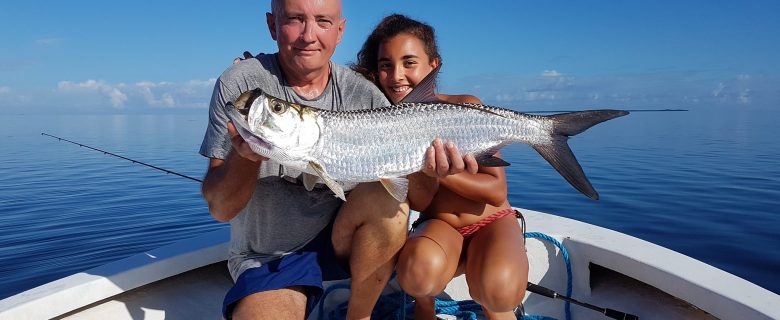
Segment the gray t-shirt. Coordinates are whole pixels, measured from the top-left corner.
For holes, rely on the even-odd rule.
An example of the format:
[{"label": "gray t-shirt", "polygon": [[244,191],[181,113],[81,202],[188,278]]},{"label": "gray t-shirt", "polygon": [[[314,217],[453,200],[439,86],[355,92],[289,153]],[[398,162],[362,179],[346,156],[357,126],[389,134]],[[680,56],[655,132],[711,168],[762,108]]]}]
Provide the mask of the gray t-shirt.
[{"label": "gray t-shirt", "polygon": [[[342,202],[328,188],[317,188],[309,192],[302,186],[283,179],[282,175],[296,177],[301,173],[289,171],[271,160],[261,163],[256,189],[246,207],[231,221],[231,239],[228,266],[234,280],[248,268],[256,267],[301,248],[316,236],[334,217]],[[257,88],[273,96],[321,109],[342,111],[379,108],[390,104],[378,88],[373,84],[348,68],[331,63],[331,75],[327,87],[320,96],[312,100],[304,99],[287,86],[274,53],[246,60],[231,66],[217,80],[210,104],[208,125],[200,150],[201,155],[211,158],[225,159],[232,148],[226,127],[227,119],[223,108],[229,101],[233,101],[243,92]]]}]

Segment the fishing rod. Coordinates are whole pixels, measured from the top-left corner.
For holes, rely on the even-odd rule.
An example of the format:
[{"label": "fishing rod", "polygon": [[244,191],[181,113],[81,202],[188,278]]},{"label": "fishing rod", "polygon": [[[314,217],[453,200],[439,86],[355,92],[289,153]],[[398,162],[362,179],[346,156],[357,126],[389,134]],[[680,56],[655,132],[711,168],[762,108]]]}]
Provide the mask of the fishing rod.
[{"label": "fishing rod", "polygon": [[131,162],[139,164],[161,171],[188,179],[199,182],[202,182],[202,180],[195,178],[182,174],[166,169],[162,168],[140,161],[136,160],[103,150],[86,145],[66,139],[49,134],[45,133],[41,133],[41,135],[47,136],[63,141],[73,144],[100,152],[105,153],[103,154],[108,155],[123,159]]},{"label": "fishing rod", "polygon": [[527,289],[529,291],[544,296],[555,299],[559,299],[590,309],[597,311],[610,318],[622,320],[639,320],[638,316],[608,308],[604,308],[576,300],[567,296],[562,295],[550,289],[528,282]]},{"label": "fishing rod", "polygon": [[[600,307],[590,304],[578,301],[572,298],[559,294],[552,290],[530,282],[528,282],[527,289],[530,292],[554,299],[559,299],[603,313],[606,316],[614,319],[629,320],[639,320],[638,316],[607,308]],[[49,134],[45,133],[40,133],[42,135],[50,137],[73,144],[100,152],[112,156],[149,167],[166,173],[175,175],[198,182],[202,182],[202,180],[149,164],[97,148]]]}]

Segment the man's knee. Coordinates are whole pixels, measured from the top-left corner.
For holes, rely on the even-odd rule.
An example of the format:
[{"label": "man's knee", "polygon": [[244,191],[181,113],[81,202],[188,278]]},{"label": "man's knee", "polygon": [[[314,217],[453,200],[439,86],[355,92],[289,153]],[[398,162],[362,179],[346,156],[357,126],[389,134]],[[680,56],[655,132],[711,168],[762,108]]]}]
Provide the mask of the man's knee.
[{"label": "man's knee", "polygon": [[384,188],[380,183],[376,182],[370,183],[363,183],[357,186],[350,194],[341,209],[337,220],[341,220],[340,225],[336,228],[350,228],[354,230],[364,225],[369,225],[377,228],[386,235],[406,234],[408,219],[409,208],[407,203],[396,201]]},{"label": "man's knee", "polygon": [[[389,194],[379,182],[373,183],[362,183],[352,190],[337,216],[332,238],[336,254],[342,258],[351,255],[355,245],[354,241],[372,242],[374,247],[382,251],[398,251],[406,239],[408,220],[408,204],[400,203],[393,198]],[[361,236],[355,237],[357,232],[361,232]],[[393,254],[396,252],[382,252]]]},{"label": "man's knee", "polygon": [[359,185],[350,193],[344,206],[349,211],[345,213],[359,215],[366,219],[384,219],[393,218],[399,215],[408,215],[408,204],[405,202],[399,202],[393,198],[385,188],[378,182],[371,182],[369,183],[363,183]]}]

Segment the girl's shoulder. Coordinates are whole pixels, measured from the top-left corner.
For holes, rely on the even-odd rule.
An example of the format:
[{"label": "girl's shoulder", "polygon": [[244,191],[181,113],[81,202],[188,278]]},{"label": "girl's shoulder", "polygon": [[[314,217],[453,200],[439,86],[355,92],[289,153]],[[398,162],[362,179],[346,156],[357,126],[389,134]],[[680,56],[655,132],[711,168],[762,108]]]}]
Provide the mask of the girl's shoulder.
[{"label": "girl's shoulder", "polygon": [[476,96],[466,94],[460,95],[436,94],[436,97],[443,101],[448,103],[459,104],[465,103],[478,104],[483,104]]}]

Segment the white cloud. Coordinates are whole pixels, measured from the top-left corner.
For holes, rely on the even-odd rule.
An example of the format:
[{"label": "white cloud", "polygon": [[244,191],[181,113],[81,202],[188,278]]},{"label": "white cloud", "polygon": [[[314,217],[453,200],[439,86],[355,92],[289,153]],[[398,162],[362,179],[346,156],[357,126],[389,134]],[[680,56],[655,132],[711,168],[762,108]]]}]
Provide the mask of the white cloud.
[{"label": "white cloud", "polygon": [[57,92],[65,94],[71,94],[84,95],[97,94],[108,99],[111,104],[114,108],[122,108],[127,100],[128,98],[126,94],[119,90],[119,88],[113,85],[109,84],[102,80],[99,81],[91,79],[83,82],[60,81],[57,86]]},{"label": "white cloud", "polygon": [[163,99],[157,99],[152,89],[166,86],[167,83],[154,83],[147,81],[143,81],[135,84],[135,87],[148,105],[154,107],[172,107],[176,105],[175,101],[172,96],[168,93],[162,93]]},{"label": "white cloud", "polygon": [[188,80],[180,83],[163,81],[159,82],[145,81],[140,81],[133,84],[118,83],[114,84],[101,80],[90,79],[82,82],[66,81],[60,81],[54,92],[67,101],[82,106],[100,107],[102,105],[110,105],[116,108],[203,108],[207,107],[213,87],[216,82],[215,78],[204,80]]},{"label": "white cloud", "polygon": [[11,93],[11,88],[6,86],[0,86],[0,94],[7,94]]},{"label": "white cloud", "polygon": [[712,96],[720,103],[736,103],[742,105],[749,105],[753,103],[755,90],[752,88],[757,87],[761,87],[763,83],[755,83],[753,76],[746,74],[739,74],[733,78],[720,81],[712,91]]},{"label": "white cloud", "polygon": [[715,97],[719,97],[721,96],[723,91],[726,87],[721,81],[713,91],[712,90],[712,95]]},{"label": "white cloud", "polygon": [[752,100],[751,99],[751,94],[750,96],[751,91],[750,89],[746,89],[739,93],[738,102],[740,104],[746,105],[744,104],[750,104]]},{"label": "white cloud", "polygon": [[441,88],[441,92],[453,92],[474,94],[485,102],[522,110],[567,109],[579,109],[599,107],[622,108],[682,108],[749,105],[760,106],[780,106],[780,78],[762,75],[748,74],[735,74],[731,76],[713,75],[703,71],[667,71],[632,74],[576,76],[551,69],[536,74],[507,76],[503,75],[488,75],[461,79]]}]

